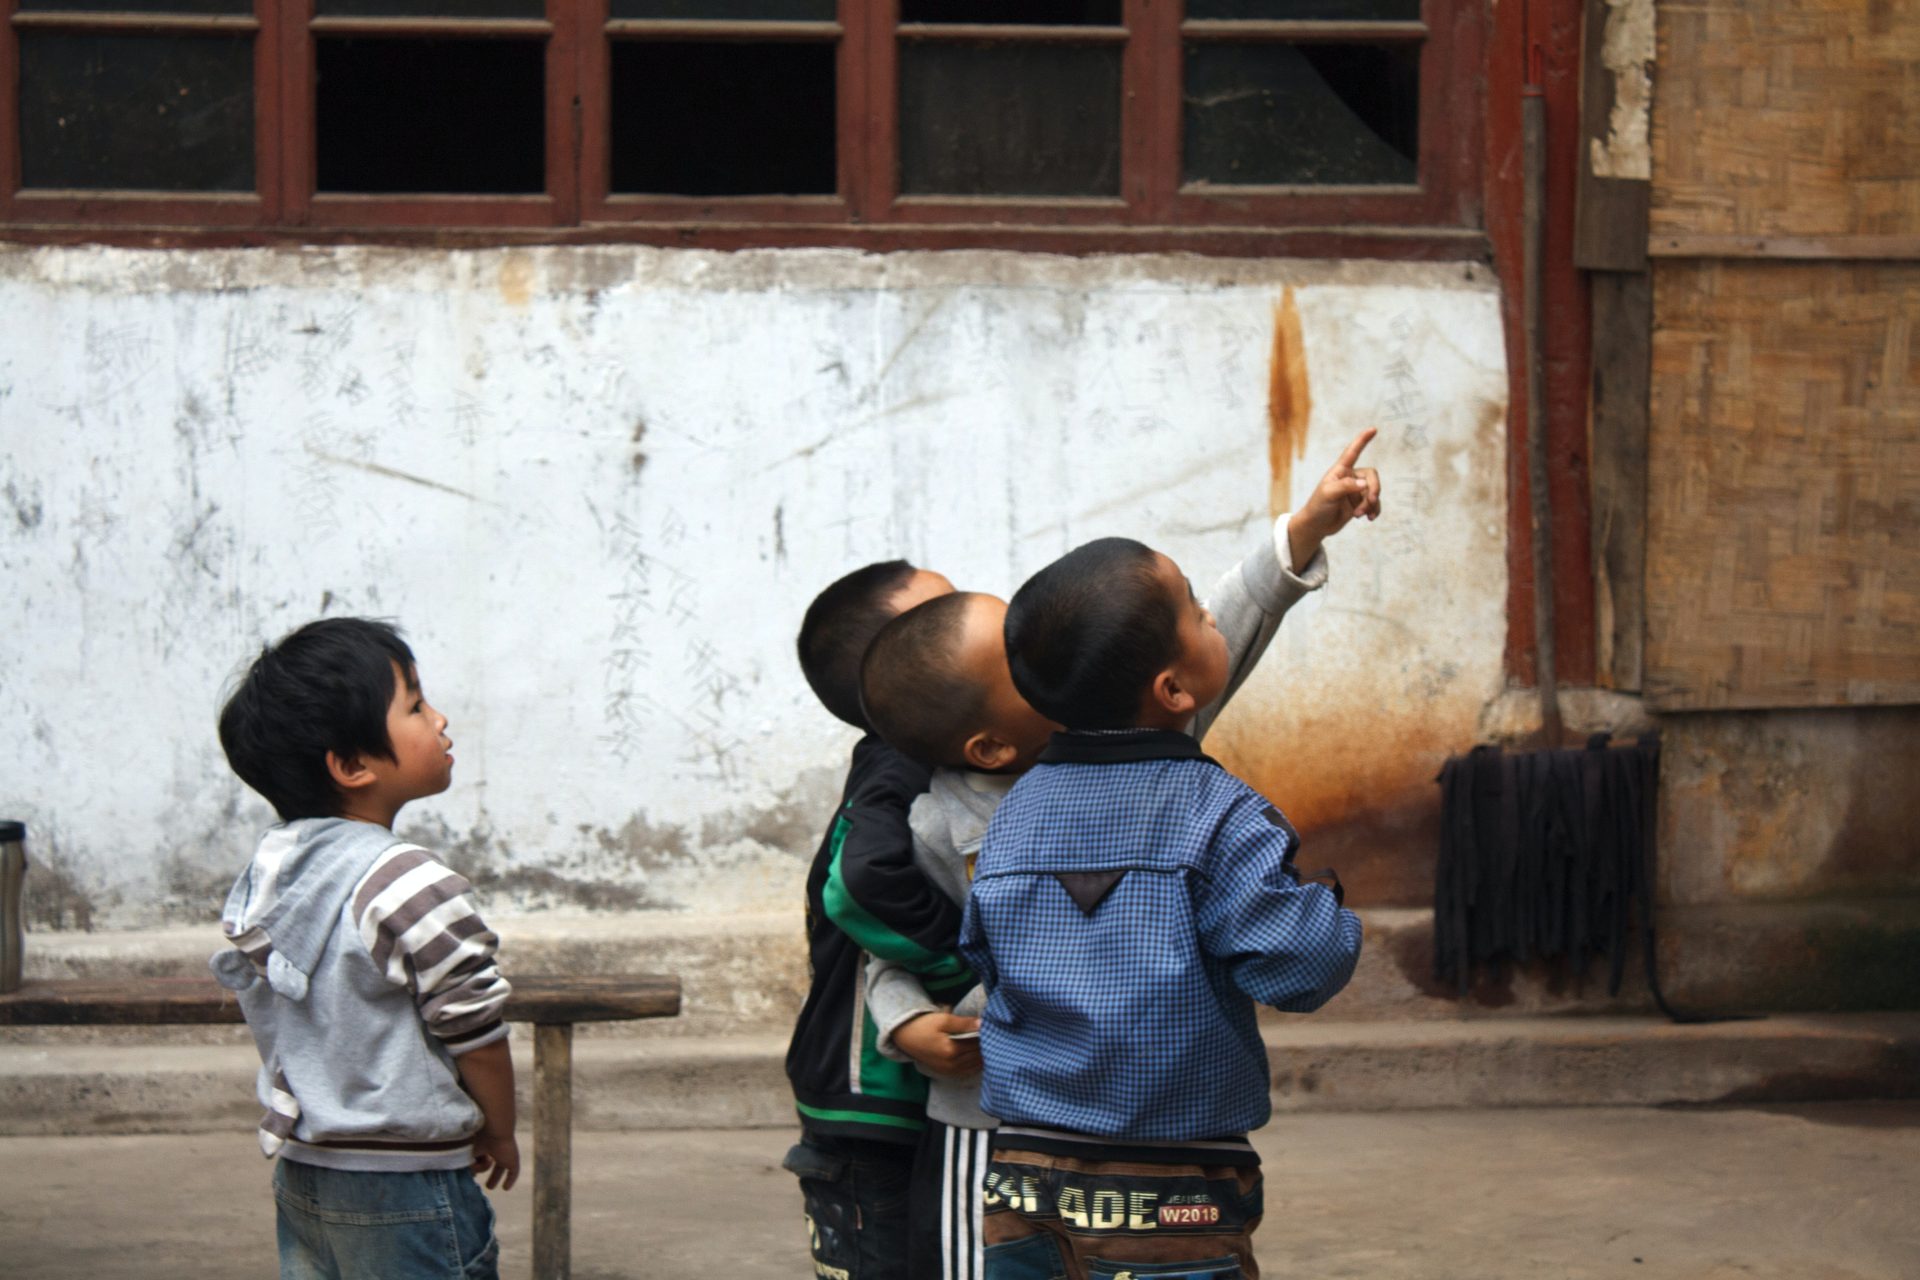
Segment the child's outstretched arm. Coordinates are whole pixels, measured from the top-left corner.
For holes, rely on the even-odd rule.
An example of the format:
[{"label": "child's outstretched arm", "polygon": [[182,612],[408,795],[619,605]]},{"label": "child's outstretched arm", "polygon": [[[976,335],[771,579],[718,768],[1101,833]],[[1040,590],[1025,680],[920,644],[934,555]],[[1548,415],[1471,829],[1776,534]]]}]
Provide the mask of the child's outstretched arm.
[{"label": "child's outstretched arm", "polygon": [[[1221,577],[1205,601],[1228,646],[1229,678],[1220,696],[1197,713],[1191,732],[1201,739],[1262,657],[1289,609],[1307,594],[1324,586],[1329,574],[1321,543],[1358,514],[1379,511],[1379,477],[1372,469],[1355,470],[1353,465],[1375,433],[1371,428],[1355,439],[1310,495],[1301,510],[1281,518],[1243,560]],[[1357,492],[1365,505],[1362,511],[1352,510],[1352,499]]]},{"label": "child's outstretched arm", "polygon": [[1287,536],[1295,560],[1289,568],[1301,573],[1316,555],[1325,539],[1337,533],[1356,517],[1376,519],[1380,513],[1380,479],[1376,469],[1358,467],[1359,456],[1377,434],[1377,428],[1368,428],[1355,437],[1329,471],[1323,476],[1306,502],[1289,518]]}]

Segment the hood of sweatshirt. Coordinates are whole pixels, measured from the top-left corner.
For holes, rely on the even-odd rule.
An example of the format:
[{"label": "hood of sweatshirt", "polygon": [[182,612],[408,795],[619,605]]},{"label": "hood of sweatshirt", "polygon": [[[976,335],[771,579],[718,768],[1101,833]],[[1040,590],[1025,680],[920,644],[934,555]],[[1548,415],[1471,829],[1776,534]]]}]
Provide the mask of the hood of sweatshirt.
[{"label": "hood of sweatshirt", "polygon": [[265,976],[276,993],[296,1001],[306,998],[309,979],[341,920],[348,897],[381,853],[400,842],[389,828],[351,819],[314,817],[276,825],[264,833],[251,863],[232,888],[222,914],[223,932],[237,945],[224,951],[212,961],[216,977],[229,989],[243,989],[253,979],[252,965],[238,943],[247,938],[246,951],[259,952],[262,941],[269,947]]}]

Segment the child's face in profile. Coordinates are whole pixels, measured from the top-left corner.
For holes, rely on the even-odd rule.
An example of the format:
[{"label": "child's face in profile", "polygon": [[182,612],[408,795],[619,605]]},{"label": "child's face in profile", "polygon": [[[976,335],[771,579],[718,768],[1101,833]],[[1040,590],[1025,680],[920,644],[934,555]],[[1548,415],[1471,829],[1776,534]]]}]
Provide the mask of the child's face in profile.
[{"label": "child's face in profile", "polygon": [[426,701],[416,670],[403,670],[395,663],[395,690],[387,712],[387,728],[394,758],[391,762],[372,758],[367,762],[384,776],[381,781],[401,803],[446,791],[450,784],[454,759],[450,752],[451,741],[446,732],[449,721]]},{"label": "child's face in profile", "polygon": [[974,767],[1001,772],[1023,772],[1032,765],[1059,725],[1045,718],[1022,698],[1012,681],[1004,642],[1005,601],[978,593],[967,601],[960,662],[969,679],[986,692],[981,723],[966,745],[967,762]]},{"label": "child's face in profile", "polygon": [[1193,706],[1186,714],[1190,716],[1215,700],[1226,688],[1230,665],[1226,639],[1219,631],[1211,614],[1198,600],[1189,580],[1169,557],[1156,553],[1158,574],[1175,607],[1178,620],[1176,656],[1170,666],[1178,688],[1193,699]]}]

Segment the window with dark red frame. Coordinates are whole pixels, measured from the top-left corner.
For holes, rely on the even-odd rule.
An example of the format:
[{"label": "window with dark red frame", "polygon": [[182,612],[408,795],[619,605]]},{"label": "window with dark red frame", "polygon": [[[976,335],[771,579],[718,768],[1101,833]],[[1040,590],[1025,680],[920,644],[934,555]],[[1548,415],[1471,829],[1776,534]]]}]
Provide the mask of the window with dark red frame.
[{"label": "window with dark red frame", "polygon": [[1481,4],[1472,0],[1048,0],[0,0],[0,227],[8,233],[255,231],[308,237],[463,232],[526,238],[772,243],[1179,245],[1273,231],[1360,235],[1426,245],[1422,257],[1477,253]]}]

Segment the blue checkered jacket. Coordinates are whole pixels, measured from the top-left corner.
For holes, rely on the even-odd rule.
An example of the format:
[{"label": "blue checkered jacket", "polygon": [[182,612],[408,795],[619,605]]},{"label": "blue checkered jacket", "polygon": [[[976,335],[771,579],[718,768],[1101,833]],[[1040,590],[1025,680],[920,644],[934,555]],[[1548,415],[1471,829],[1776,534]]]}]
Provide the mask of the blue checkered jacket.
[{"label": "blue checkered jacket", "polygon": [[1002,803],[987,830],[962,927],[959,949],[990,991],[982,1022],[983,1107],[1004,1121],[1116,1138],[1189,1142],[1246,1133],[1270,1118],[1269,1073],[1254,1003],[1299,1013],[1317,1009],[1349,981],[1362,946],[1360,920],[1319,883],[1302,883],[1291,862],[1299,838],[1270,802],[1202,754],[1192,738],[1175,732],[1141,731],[1124,735],[1060,734]]}]

